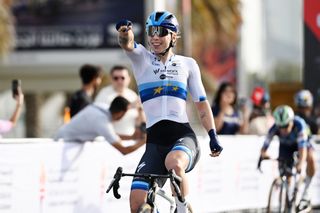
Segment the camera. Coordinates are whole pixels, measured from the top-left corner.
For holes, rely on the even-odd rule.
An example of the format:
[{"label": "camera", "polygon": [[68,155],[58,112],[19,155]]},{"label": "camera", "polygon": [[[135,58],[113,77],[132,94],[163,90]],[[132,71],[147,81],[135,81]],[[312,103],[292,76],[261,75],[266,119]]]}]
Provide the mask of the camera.
[{"label": "camera", "polygon": [[15,96],[19,95],[19,94],[21,90],[21,80],[17,79],[13,79],[15,80],[12,80],[12,94],[14,99],[15,97]]}]

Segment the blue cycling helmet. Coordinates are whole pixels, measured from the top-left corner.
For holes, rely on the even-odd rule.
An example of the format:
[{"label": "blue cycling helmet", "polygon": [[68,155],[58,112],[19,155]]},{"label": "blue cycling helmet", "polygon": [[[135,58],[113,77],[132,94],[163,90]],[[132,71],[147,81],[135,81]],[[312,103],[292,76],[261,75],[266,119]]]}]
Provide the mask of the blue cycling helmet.
[{"label": "blue cycling helmet", "polygon": [[171,13],[167,11],[156,11],[152,13],[151,13],[148,18],[146,22],[146,29],[151,26],[161,26],[170,30],[174,32],[179,33],[179,24],[175,16]]},{"label": "blue cycling helmet", "polygon": [[294,99],[295,105],[298,107],[312,107],[313,103],[313,96],[309,90],[301,90],[295,95]]}]

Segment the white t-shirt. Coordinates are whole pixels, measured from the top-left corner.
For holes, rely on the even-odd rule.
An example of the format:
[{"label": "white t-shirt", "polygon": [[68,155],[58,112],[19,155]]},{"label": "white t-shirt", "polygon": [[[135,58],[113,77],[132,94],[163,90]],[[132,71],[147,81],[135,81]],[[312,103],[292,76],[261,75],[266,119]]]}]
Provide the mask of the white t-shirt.
[{"label": "white t-shirt", "polygon": [[147,119],[147,127],[149,127],[161,120],[170,120],[181,123],[189,123],[187,115],[186,108],[187,92],[190,91],[193,101],[197,102],[206,100],[206,94],[201,79],[200,69],[195,60],[189,57],[185,57],[180,55],[174,55],[164,64],[159,60],[157,56],[147,50],[144,46],[135,44],[134,50],[126,52],[132,63],[134,75],[137,82],[141,100],[143,104],[143,108]]},{"label": "white t-shirt", "polygon": [[272,116],[271,115],[269,116],[259,116],[251,120],[249,124],[249,134],[263,135],[267,135],[268,131],[274,123],[274,120]]},{"label": "white t-shirt", "polygon": [[120,141],[120,137],[116,133],[112,124],[112,119],[111,114],[106,105],[103,108],[100,103],[100,105],[91,104],[86,107],[74,116],[70,121],[70,122],[64,125],[60,128],[55,136],[55,140],[63,139],[64,141],[73,142],[79,142],[94,141],[95,138],[101,136],[107,141],[112,144],[112,143]]},{"label": "white t-shirt", "polygon": [[[138,111],[134,108],[130,108],[127,112],[119,121],[114,121],[113,123],[116,133],[120,134],[121,135],[131,135],[134,133],[135,129],[135,121],[138,115]],[[114,89],[112,85],[102,88],[96,97],[94,102],[97,103],[103,103],[108,105],[108,107],[109,107],[114,98],[118,96],[118,92],[114,90]],[[128,88],[125,88],[124,92],[120,95],[125,98],[131,103],[135,104],[137,102],[138,98],[137,94],[132,90]]]},{"label": "white t-shirt", "polygon": [[[95,102],[99,103],[103,103],[108,105],[109,107],[113,99],[119,95],[117,91],[115,90],[114,89],[112,85],[110,85],[101,89],[97,95],[95,99]],[[137,101],[138,97],[136,93],[132,90],[129,88],[125,88],[123,94],[120,95],[127,99],[130,103],[133,103]]]}]

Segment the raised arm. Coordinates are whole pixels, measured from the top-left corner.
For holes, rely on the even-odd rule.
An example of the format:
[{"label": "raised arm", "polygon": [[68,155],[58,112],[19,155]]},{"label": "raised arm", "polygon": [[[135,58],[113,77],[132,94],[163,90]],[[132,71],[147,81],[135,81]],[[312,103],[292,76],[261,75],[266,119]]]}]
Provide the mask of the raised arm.
[{"label": "raised arm", "polygon": [[127,51],[132,51],[134,48],[134,35],[132,29],[132,22],[128,20],[122,20],[117,23],[116,28],[118,32],[118,42],[121,48]]},{"label": "raised arm", "polygon": [[16,102],[16,106],[14,111],[10,119],[11,123],[12,121],[12,126],[15,126],[20,116],[24,100],[24,96],[22,92],[21,92],[16,95],[15,96]]}]

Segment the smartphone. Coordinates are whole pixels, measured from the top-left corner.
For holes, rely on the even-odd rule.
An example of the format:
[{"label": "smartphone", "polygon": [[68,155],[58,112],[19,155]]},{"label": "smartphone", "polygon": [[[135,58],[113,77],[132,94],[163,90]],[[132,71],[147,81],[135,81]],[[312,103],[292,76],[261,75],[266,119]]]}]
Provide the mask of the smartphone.
[{"label": "smartphone", "polygon": [[20,87],[21,89],[21,80],[17,79],[13,79],[15,80],[12,80],[12,94],[14,99],[15,97],[15,96],[19,94],[21,90]]},{"label": "smartphone", "polygon": [[238,105],[238,109],[241,109],[246,106],[247,108],[249,104],[247,98],[241,98],[238,100],[238,104],[236,105]]}]

